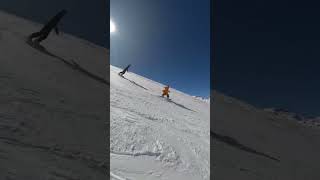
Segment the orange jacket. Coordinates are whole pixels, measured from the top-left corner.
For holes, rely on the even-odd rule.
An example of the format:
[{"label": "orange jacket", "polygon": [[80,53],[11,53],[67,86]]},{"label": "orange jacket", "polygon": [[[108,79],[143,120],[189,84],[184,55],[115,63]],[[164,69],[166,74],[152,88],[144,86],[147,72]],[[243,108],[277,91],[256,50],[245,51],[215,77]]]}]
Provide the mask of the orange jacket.
[{"label": "orange jacket", "polygon": [[165,86],[167,87],[164,87],[163,91],[162,89],[163,95],[167,95],[170,91],[169,90],[169,86]]}]

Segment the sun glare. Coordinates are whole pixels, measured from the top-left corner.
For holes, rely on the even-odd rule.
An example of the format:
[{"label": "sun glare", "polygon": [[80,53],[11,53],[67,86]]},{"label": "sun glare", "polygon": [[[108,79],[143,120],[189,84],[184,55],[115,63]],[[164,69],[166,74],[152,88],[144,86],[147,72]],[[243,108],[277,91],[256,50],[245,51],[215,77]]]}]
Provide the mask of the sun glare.
[{"label": "sun glare", "polygon": [[116,31],[116,27],[113,21],[111,19],[110,22],[110,33],[112,33]]}]

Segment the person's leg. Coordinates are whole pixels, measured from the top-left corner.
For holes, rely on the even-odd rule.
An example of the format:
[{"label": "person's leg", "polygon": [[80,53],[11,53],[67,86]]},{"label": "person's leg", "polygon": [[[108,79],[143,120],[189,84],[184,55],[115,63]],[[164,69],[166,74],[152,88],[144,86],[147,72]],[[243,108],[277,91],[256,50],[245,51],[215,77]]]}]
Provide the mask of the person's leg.
[{"label": "person's leg", "polygon": [[125,74],[125,73],[124,69],[123,71],[122,71],[118,74],[123,75]]},{"label": "person's leg", "polygon": [[40,32],[34,32],[36,33],[31,33],[33,34],[29,35],[28,39],[29,37],[29,40],[33,40],[31,39],[41,36],[42,33]]},{"label": "person's leg", "polygon": [[34,41],[37,43],[39,43],[44,40],[48,37],[48,34],[42,34],[42,35]]}]

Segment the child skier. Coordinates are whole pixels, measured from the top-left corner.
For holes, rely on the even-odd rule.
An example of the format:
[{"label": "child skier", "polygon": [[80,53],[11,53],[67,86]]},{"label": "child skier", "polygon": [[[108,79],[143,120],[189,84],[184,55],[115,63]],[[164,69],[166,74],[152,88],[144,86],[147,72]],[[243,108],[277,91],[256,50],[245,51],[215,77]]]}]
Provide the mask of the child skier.
[{"label": "child skier", "polygon": [[170,93],[169,89],[169,85],[163,88],[165,89],[162,90],[163,94],[162,92],[162,96],[163,98],[166,94],[167,98],[169,98],[169,91]]}]

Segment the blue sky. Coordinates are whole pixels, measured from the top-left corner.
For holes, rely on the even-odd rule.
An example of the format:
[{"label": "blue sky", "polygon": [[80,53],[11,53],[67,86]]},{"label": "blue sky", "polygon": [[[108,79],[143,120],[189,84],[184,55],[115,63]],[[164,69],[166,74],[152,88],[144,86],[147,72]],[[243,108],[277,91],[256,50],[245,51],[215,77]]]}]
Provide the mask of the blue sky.
[{"label": "blue sky", "polygon": [[319,102],[320,82],[319,84],[320,70],[320,55],[319,51],[320,47],[320,2],[314,1],[307,3],[294,0],[285,0],[281,1],[271,0],[262,0],[258,1],[252,0],[241,1],[235,0],[222,0],[216,2],[214,12],[214,78],[214,88],[224,93],[241,99],[260,107],[272,107],[283,108],[293,112],[315,116],[320,116]]},{"label": "blue sky", "polygon": [[132,64],[129,70],[153,80],[160,82],[164,84],[168,84],[177,89],[192,95],[208,97],[210,90],[210,0],[203,0],[199,1],[189,0],[164,0],[158,1],[142,0],[136,1],[110,0],[110,15],[117,27],[117,32],[112,34],[110,38],[111,60],[111,64],[123,68],[128,64]]}]

